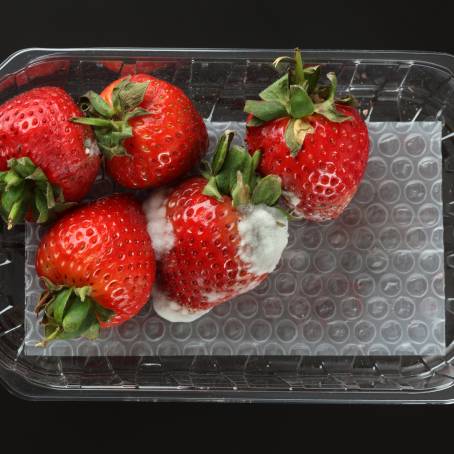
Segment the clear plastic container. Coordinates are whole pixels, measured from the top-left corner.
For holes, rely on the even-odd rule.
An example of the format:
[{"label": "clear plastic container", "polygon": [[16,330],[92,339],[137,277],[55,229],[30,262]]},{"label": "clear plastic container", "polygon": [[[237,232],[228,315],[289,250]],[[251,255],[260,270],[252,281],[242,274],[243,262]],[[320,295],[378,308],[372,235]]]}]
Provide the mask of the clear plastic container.
[{"label": "clear plastic container", "polygon": [[[446,353],[444,357],[396,356],[179,356],[123,356],[82,357],[30,356],[24,355],[24,226],[8,233],[1,225],[0,248],[0,378],[7,388],[21,397],[35,399],[161,400],[307,402],[454,402],[454,349],[451,345],[454,338],[454,139],[448,137],[454,129],[454,57],[446,54],[366,51],[305,51],[306,62],[323,64],[325,71],[336,70],[341,91],[351,90],[372,121],[442,120],[443,124],[443,199],[446,295]],[[216,121],[244,121],[243,104],[245,99],[254,96],[275,77],[270,65],[274,58],[290,51],[274,50],[101,49],[27,49],[14,54],[0,66],[0,102],[30,88],[45,84],[62,86],[76,98],[88,89],[100,90],[120,74],[148,72],[178,85],[190,96],[203,116]]]}]

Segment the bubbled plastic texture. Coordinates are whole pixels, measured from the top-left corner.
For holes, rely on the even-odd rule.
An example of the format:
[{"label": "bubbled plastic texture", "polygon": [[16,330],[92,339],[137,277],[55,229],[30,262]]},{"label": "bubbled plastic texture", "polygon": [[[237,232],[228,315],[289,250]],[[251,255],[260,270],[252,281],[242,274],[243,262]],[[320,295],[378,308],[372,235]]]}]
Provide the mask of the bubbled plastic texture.
[{"label": "bubbled plastic texture", "polygon": [[[33,310],[40,292],[39,284],[34,268],[34,257],[43,228],[28,224],[26,232],[26,270],[25,354],[57,356],[248,355],[428,355],[443,354],[445,350],[444,263],[441,179],[441,122],[411,122],[405,123],[375,122],[369,124],[371,149],[367,172],[356,196],[340,219],[320,225],[307,222],[291,222],[289,243],[278,268],[269,279],[253,291],[217,307],[204,317],[190,324],[170,323],[158,317],[149,304],[137,317],[121,326],[103,332],[101,338],[95,342],[84,340],[54,342],[45,349],[34,347],[41,335]],[[236,141],[243,138],[244,124],[231,122],[227,123],[208,123],[211,152],[218,136],[227,128],[237,131]],[[109,179],[100,179],[96,184],[97,196],[113,190]]]}]

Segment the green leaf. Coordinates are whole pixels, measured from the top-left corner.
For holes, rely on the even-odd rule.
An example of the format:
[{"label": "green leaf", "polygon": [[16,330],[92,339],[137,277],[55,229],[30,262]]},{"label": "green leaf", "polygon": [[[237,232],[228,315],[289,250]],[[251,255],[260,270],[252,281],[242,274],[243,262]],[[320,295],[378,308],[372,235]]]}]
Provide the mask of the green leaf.
[{"label": "green leaf", "polygon": [[289,99],[289,85],[288,74],[285,74],[280,78],[261,92],[259,94],[260,98],[265,101],[278,102],[284,104],[288,103]]},{"label": "green leaf", "polygon": [[100,148],[107,159],[111,159],[118,156],[130,156],[130,155],[127,151],[124,146],[120,145],[110,146],[103,146],[99,145]]},{"label": "green leaf", "polygon": [[249,187],[250,185],[250,190],[252,191],[254,190],[257,183],[257,169],[261,159],[261,154],[260,150],[256,150],[253,155],[251,161],[251,173]]},{"label": "green leaf", "polygon": [[75,288],[73,287],[55,286],[45,278],[46,284],[52,290],[47,290],[43,293],[37,306],[36,314],[44,309],[44,315],[41,323],[44,324],[46,337],[40,344],[44,345],[49,341],[55,339],[71,339],[83,336],[92,339],[96,338],[99,334],[99,321],[109,321],[114,314],[114,312],[101,306],[89,297],[90,287]]},{"label": "green leaf", "polygon": [[132,76],[127,76],[127,77],[119,82],[115,87],[112,92],[111,101],[112,99],[112,104],[114,111],[115,114],[121,114],[122,110],[122,105],[120,99],[119,94],[130,81],[131,77]]},{"label": "green leaf", "polygon": [[4,172],[0,173],[0,181],[1,207],[0,212],[8,223],[8,228],[19,222],[24,220],[25,214],[29,214],[40,223],[47,221],[56,204],[54,198],[54,192],[58,194],[62,209],[70,205],[64,202],[63,191],[57,186],[53,186],[48,180],[46,175],[40,167],[37,167],[29,157],[22,157],[17,159],[13,158],[8,161],[9,170]]},{"label": "green leaf", "polygon": [[290,88],[290,113],[293,118],[298,119],[310,115],[314,112],[314,105],[310,97],[305,90],[305,89],[298,85],[292,85]]},{"label": "green leaf", "polygon": [[127,112],[138,107],[142,103],[150,82],[146,81],[147,82],[129,82],[122,87],[118,92],[118,96],[122,111]]},{"label": "green leaf", "polygon": [[4,178],[4,183],[6,184],[6,188],[5,188],[8,192],[12,187],[17,186],[23,183],[23,179],[14,171],[12,170],[8,172],[7,172]]},{"label": "green leaf", "polygon": [[115,314],[115,312],[96,303],[95,308],[95,312],[98,319],[103,322],[107,322],[111,320],[111,319]]},{"label": "green leaf", "polygon": [[72,288],[64,288],[57,294],[54,300],[53,305],[53,317],[58,324],[61,324],[69,306],[69,302],[73,291]]},{"label": "green leaf", "polygon": [[288,221],[294,221],[303,219],[301,217],[297,217],[293,215],[289,212],[283,208],[279,206],[274,206],[274,208],[280,212]]},{"label": "green leaf", "polygon": [[127,126],[117,131],[112,131],[109,136],[112,144],[116,144],[117,145],[121,144],[124,139],[131,138],[133,135],[133,131],[131,127]]},{"label": "green leaf", "polygon": [[33,163],[30,158],[26,157],[15,159],[10,159],[8,162],[8,167],[18,174],[20,177],[25,178],[32,174],[36,170],[36,166]]},{"label": "green leaf", "polygon": [[38,212],[38,217],[36,221],[38,223],[43,223],[47,221],[48,219],[48,207],[46,197],[41,191],[37,190],[36,192],[35,190],[35,198],[34,203],[36,208]]},{"label": "green leaf", "polygon": [[101,116],[107,118],[112,118],[114,114],[114,110],[103,98],[93,91],[88,91],[82,98],[81,102],[83,108],[84,102],[89,104],[92,109],[88,107],[84,109],[82,108],[83,111],[93,113],[95,112]]},{"label": "green leaf", "polygon": [[336,103],[357,107],[358,106],[358,102],[356,98],[352,95],[348,94],[340,98],[336,98]]},{"label": "green leaf", "polygon": [[102,118],[88,117],[74,117],[70,119],[71,122],[96,127],[102,127],[111,128],[112,126],[112,120]]},{"label": "green leaf", "polygon": [[281,187],[281,180],[279,176],[273,175],[268,175],[263,178],[260,181],[257,185],[252,194],[252,198],[251,200],[253,204],[264,204],[270,206],[272,206],[276,204],[280,197],[282,192]]},{"label": "green leaf", "polygon": [[290,150],[292,156],[295,157],[301,148],[304,142],[305,138],[308,133],[313,133],[314,129],[310,123],[301,119],[292,120],[288,123],[285,134],[285,139],[288,146]]},{"label": "green leaf", "polygon": [[51,209],[55,207],[56,204],[54,194],[54,190],[51,184],[49,182],[46,186],[46,193],[45,197],[47,208]]},{"label": "green leaf", "polygon": [[45,337],[45,341],[39,343],[37,346],[42,346],[44,347],[47,343],[49,341],[58,337],[59,334],[61,329],[60,327],[54,324],[49,324],[45,326],[45,332],[44,330]]},{"label": "green leaf", "polygon": [[221,202],[223,199],[222,195],[219,191],[216,181],[216,177],[212,176],[213,177],[210,177],[202,192],[205,195],[213,197],[217,200]]},{"label": "green leaf", "polygon": [[[58,203],[65,203],[63,192],[61,188],[59,187],[54,187],[54,198],[57,204]],[[69,204],[74,204],[71,202],[66,202]],[[48,202],[49,204],[49,199]]]},{"label": "green leaf", "polygon": [[296,48],[295,51],[294,55],[295,65],[293,81],[292,81],[295,85],[299,85],[303,86],[305,81],[304,66],[303,67],[302,55],[299,48]]},{"label": "green leaf", "polygon": [[261,154],[260,150],[256,150],[253,155],[252,158],[252,169],[254,173],[257,169],[261,159]]},{"label": "green leaf", "polygon": [[81,301],[85,301],[86,297],[90,295],[92,290],[90,286],[83,286],[85,287],[74,288],[74,293],[79,297]]},{"label": "green leaf", "polygon": [[224,133],[219,140],[217,144],[212,163],[211,167],[212,175],[217,175],[220,171],[224,163],[227,154],[230,148],[230,146],[234,136],[234,132],[228,130],[224,132]]},{"label": "green leaf", "polygon": [[26,202],[23,198],[21,198],[13,204],[9,213],[7,223],[7,227],[9,231],[14,225],[23,220],[26,212],[27,207]]},{"label": "green leaf", "polygon": [[295,59],[289,56],[282,56],[277,58],[273,61],[273,66],[277,69],[279,69],[279,66],[284,62],[293,63]]},{"label": "green leaf", "polygon": [[316,87],[319,79],[321,70],[319,65],[315,66],[312,66],[304,68],[305,80],[305,87],[308,93],[312,93]]},{"label": "green leaf", "polygon": [[209,180],[211,176],[213,176],[211,165],[208,160],[202,160],[201,163],[201,174],[205,179]]},{"label": "green leaf", "polygon": [[25,184],[23,180],[20,183],[9,188],[2,193],[1,202],[3,209],[8,213],[11,211],[13,204],[23,197],[25,194]]},{"label": "green leaf", "polygon": [[244,184],[248,186],[250,190],[251,188],[252,172],[252,158],[249,153],[247,153],[244,160],[241,171]]},{"label": "green leaf", "polygon": [[301,147],[301,145],[298,141],[295,135],[294,130],[294,125],[296,120],[292,119],[293,120],[290,120],[287,126],[285,133],[285,139],[286,143],[290,150],[291,155],[294,157],[296,156]]},{"label": "green leaf", "polygon": [[39,278],[40,279],[45,288],[52,292],[57,292],[63,288],[63,286],[61,285],[54,284],[51,280],[43,276]]},{"label": "green leaf", "polygon": [[250,127],[255,127],[263,125],[265,123],[264,121],[257,118],[253,116],[247,121],[247,126]]},{"label": "green leaf", "polygon": [[80,330],[83,323],[87,317],[89,313],[92,308],[92,302],[90,298],[87,298],[83,301],[76,297],[74,297],[74,301],[71,306],[63,320],[62,324],[64,332],[69,334],[73,334]]},{"label": "green leaf", "polygon": [[334,102],[334,99],[337,88],[337,78],[334,72],[327,73],[327,77],[330,82],[329,91],[329,95],[326,101],[329,101]]},{"label": "green leaf", "polygon": [[42,170],[38,167],[36,167],[34,171],[29,175],[26,177],[24,178],[30,180],[37,182],[47,182],[48,180],[46,176]]},{"label": "green leaf", "polygon": [[337,88],[337,80],[336,76],[332,71],[326,75],[330,82],[330,86],[328,88],[328,95],[325,101],[315,105],[315,112],[326,117],[330,121],[339,123],[351,119],[351,117],[343,114],[336,109],[335,100],[335,95]]},{"label": "green leaf", "polygon": [[150,115],[150,112],[145,109],[138,107],[129,112],[124,115],[124,121],[128,121],[133,118],[146,115]]},{"label": "green leaf", "polygon": [[216,177],[217,188],[218,188],[220,193],[225,194],[230,194],[237,181],[237,171],[243,169],[248,152],[244,148],[234,145],[229,148],[230,149],[230,150],[225,159],[223,167]]},{"label": "green leaf", "polygon": [[151,114],[146,109],[139,107],[143,100],[147,89],[149,85],[149,81],[145,82],[131,82],[131,75],[120,81],[115,87],[112,92],[111,98],[112,106],[105,102],[100,96],[93,92],[88,92],[84,98],[88,104],[81,107],[88,116],[84,117],[72,118],[71,121],[81,124],[92,126],[95,130],[95,134],[99,148],[108,160],[116,156],[130,156],[124,145],[124,140],[133,137],[133,129],[129,124],[130,119]]},{"label": "green leaf", "polygon": [[57,202],[54,207],[52,211],[56,213],[60,213],[68,209],[77,205],[77,203],[75,202],[65,202],[63,203]]},{"label": "green leaf", "polygon": [[92,305],[90,310],[86,317],[80,326],[77,335],[79,337],[86,337],[85,332],[89,335],[91,339],[96,339],[99,334],[99,322],[96,316],[95,307],[96,303],[93,301],[91,301]]},{"label": "green leaf", "polygon": [[94,320],[89,326],[86,330],[81,333],[81,336],[90,340],[94,340],[98,338],[100,333],[100,328],[99,324],[97,320]]},{"label": "green leaf", "polygon": [[131,136],[132,134],[132,129],[128,126],[122,131],[108,131],[110,132],[99,131],[95,129],[95,133],[98,145],[100,149],[103,153],[106,158],[110,159],[116,156],[130,156],[126,149],[122,144],[122,140]]},{"label": "green leaf", "polygon": [[244,182],[243,177],[241,171],[237,171],[236,178],[237,178],[236,183],[233,188],[231,193],[232,197],[232,203],[234,207],[238,207],[244,205],[250,204],[250,193],[249,186]]},{"label": "green leaf", "polygon": [[[35,307],[35,312],[38,314],[44,307],[45,311],[45,316],[54,320],[53,313],[54,315],[54,312],[55,294],[47,300],[43,302],[44,306],[42,304],[39,309]],[[41,301],[37,304],[40,305]]]},{"label": "green leaf", "polygon": [[249,100],[245,102],[244,112],[252,114],[259,119],[264,121],[268,121],[288,115],[286,108],[281,104],[277,102],[267,101],[261,101]]},{"label": "green leaf", "polygon": [[3,187],[6,185],[5,180],[6,176],[7,178],[8,171],[0,171],[0,186]]},{"label": "green leaf", "polygon": [[316,112],[325,117],[329,120],[333,122],[340,123],[349,120],[353,119],[352,118],[351,116],[347,116],[339,112],[335,107],[336,106],[330,106],[325,108],[323,107],[316,107]]}]

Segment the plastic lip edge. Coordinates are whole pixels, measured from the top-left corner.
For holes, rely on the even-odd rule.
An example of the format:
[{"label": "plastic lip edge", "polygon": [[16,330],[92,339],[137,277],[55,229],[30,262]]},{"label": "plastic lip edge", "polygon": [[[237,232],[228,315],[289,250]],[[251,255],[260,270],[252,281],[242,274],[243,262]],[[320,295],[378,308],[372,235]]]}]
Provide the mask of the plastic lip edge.
[{"label": "plastic lip edge", "polygon": [[[232,53],[257,55],[264,54],[274,54],[279,55],[283,53],[291,53],[294,49],[234,48],[193,48],[149,47],[105,47],[49,48],[31,47],[18,50],[11,54],[4,60],[0,64],[0,70],[2,70],[12,61],[29,53],[39,53],[37,59],[65,53],[90,52],[103,52],[112,53],[124,51],[133,52],[169,53],[180,54],[188,53],[192,54],[201,53],[219,54]],[[329,55],[340,54],[347,56],[359,58],[363,54],[373,54],[374,58],[365,58],[364,61],[371,61],[386,56],[392,57],[393,60],[434,64],[449,70],[454,76],[454,55],[446,52],[428,51],[396,50],[342,49],[306,49],[304,52],[310,55],[317,54]],[[450,60],[449,67],[435,60],[443,59]],[[415,58],[415,57],[424,57],[423,61]],[[36,60],[32,60],[27,63],[32,63]]]},{"label": "plastic lip edge", "polygon": [[[101,386],[70,387],[60,386],[45,386],[33,380],[29,380],[14,371],[0,367],[0,384],[13,396],[26,401],[68,401],[72,400],[97,401],[116,401],[120,400],[135,401],[178,402],[222,402],[243,403],[252,402],[256,403],[325,404],[384,404],[388,405],[405,404],[423,405],[428,404],[437,405],[441,404],[448,405],[454,405],[454,396],[447,397],[428,398],[429,395],[442,394],[454,387],[454,382],[438,389],[426,390],[410,390],[404,391],[382,390],[373,392],[367,391],[345,391],[327,390],[321,395],[315,390],[290,390],[276,391],[238,390],[228,389],[220,390],[200,389],[195,387],[175,386],[152,386],[148,387],[126,386],[122,388]],[[132,390],[136,395],[126,395]],[[110,396],[98,393],[103,393],[111,392]],[[99,394],[89,395],[96,392]]]}]

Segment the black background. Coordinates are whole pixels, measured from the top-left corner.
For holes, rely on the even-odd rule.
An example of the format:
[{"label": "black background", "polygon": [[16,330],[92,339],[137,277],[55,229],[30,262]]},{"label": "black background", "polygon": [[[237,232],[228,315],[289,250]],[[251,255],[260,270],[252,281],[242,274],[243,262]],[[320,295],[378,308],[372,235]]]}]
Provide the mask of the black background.
[{"label": "black background", "polygon": [[[15,0],[0,3],[0,61],[16,50],[27,47],[80,47],[95,46],[293,48],[298,45],[304,48],[361,49],[396,49],[429,50],[454,53],[454,18],[452,2],[368,1],[333,2],[321,1],[207,1],[97,0],[35,1]],[[0,436],[0,452],[6,452],[3,442],[11,426],[21,431],[20,446],[27,441],[45,445],[54,451],[80,444],[88,453],[110,441],[126,446],[131,453],[133,441],[145,442],[146,449],[151,451],[164,442],[182,441],[188,449],[217,449],[233,442],[232,452],[247,452],[247,444],[258,447],[260,439],[270,447],[276,443],[282,453],[284,440],[296,442],[299,451],[308,451],[308,441],[316,439],[320,448],[333,441],[339,446],[354,448],[359,434],[370,434],[369,443],[360,445],[366,449],[381,441],[392,451],[396,448],[391,433],[396,430],[406,442],[414,438],[419,442],[449,435],[450,414],[454,414],[454,407],[406,407],[267,405],[197,404],[79,403],[41,403],[21,401],[0,388]],[[66,438],[63,445],[56,443],[55,438],[60,434]],[[427,426],[434,422],[438,425],[435,431]],[[99,440],[100,444],[89,442],[88,438]],[[315,428],[322,429],[316,436]],[[340,427],[343,435],[337,436]]]}]

